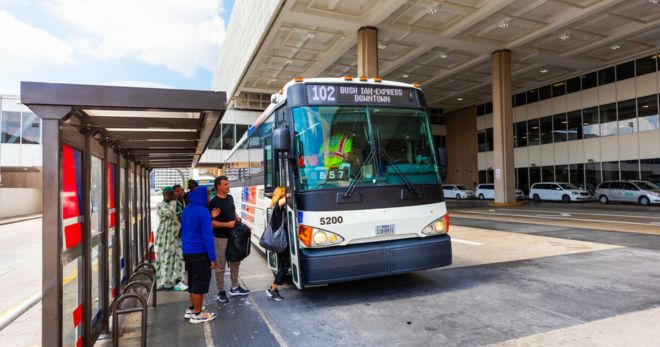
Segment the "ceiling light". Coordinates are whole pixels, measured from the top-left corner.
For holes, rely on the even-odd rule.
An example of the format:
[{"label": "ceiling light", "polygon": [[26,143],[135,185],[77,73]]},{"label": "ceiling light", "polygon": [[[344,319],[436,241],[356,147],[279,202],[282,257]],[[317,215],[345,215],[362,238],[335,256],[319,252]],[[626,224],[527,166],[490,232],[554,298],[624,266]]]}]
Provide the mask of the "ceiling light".
[{"label": "ceiling light", "polygon": [[313,39],[315,37],[315,33],[313,32],[309,32],[308,34],[307,32],[307,36],[306,34],[307,39]]},{"label": "ceiling light", "polygon": [[559,36],[560,41],[561,40],[567,40],[571,37],[569,33],[567,32],[565,32],[563,33]]},{"label": "ceiling light", "polygon": [[409,78],[409,74],[405,73],[404,73],[400,76],[405,79]]},{"label": "ceiling light", "polygon": [[509,25],[509,23],[505,20],[501,20],[497,23],[497,27],[503,29],[508,27]]},{"label": "ceiling light", "polygon": [[287,59],[286,62],[287,65],[289,65],[293,63],[294,62],[290,59]]},{"label": "ceiling light", "polygon": [[274,78],[270,80],[272,81],[270,82],[275,82],[278,80]]},{"label": "ceiling light", "polygon": [[384,50],[387,46],[387,43],[382,41],[379,41],[378,44],[378,49]]},{"label": "ceiling light", "polygon": [[658,5],[656,4],[660,3],[660,0],[648,0],[649,4],[654,5]]},{"label": "ceiling light", "polygon": [[545,74],[549,72],[549,69],[546,67],[545,67],[541,69],[540,72],[541,74]]},{"label": "ceiling light", "polygon": [[613,44],[610,48],[612,51],[613,49],[613,51],[618,49],[621,48],[619,44],[617,43]]},{"label": "ceiling light", "polygon": [[449,57],[448,56],[446,53],[442,52],[440,52],[439,56],[441,59],[445,59]]},{"label": "ceiling light", "polygon": [[458,97],[457,100],[458,101],[463,101],[463,98],[462,97]]},{"label": "ceiling light", "polygon": [[427,14],[436,14],[438,12],[438,8],[435,6],[431,6],[427,8],[426,11]]},{"label": "ceiling light", "polygon": [[642,108],[649,108],[649,105],[642,105]]}]

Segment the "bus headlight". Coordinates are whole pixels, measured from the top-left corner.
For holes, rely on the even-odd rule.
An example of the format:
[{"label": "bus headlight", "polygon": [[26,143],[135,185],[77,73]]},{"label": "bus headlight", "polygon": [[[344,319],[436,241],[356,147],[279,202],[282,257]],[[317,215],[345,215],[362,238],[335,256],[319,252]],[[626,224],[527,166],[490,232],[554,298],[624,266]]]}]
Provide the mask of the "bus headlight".
[{"label": "bus headlight", "polygon": [[448,214],[446,214],[432,222],[422,229],[422,233],[428,235],[439,235],[448,233],[449,227],[449,219]]},{"label": "bus headlight", "polygon": [[299,239],[306,247],[311,248],[319,248],[332,246],[340,243],[344,241],[343,237],[337,234],[325,230],[314,228],[300,223],[299,228]]}]

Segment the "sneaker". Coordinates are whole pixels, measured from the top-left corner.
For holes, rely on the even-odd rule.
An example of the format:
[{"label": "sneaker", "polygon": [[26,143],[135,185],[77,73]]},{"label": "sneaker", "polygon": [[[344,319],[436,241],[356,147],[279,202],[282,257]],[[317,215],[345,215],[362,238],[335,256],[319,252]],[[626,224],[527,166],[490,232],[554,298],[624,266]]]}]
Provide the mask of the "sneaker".
[{"label": "sneaker", "polygon": [[280,294],[278,289],[272,290],[274,289],[269,288],[268,289],[266,292],[267,296],[268,296],[274,300],[277,301],[282,301],[283,299],[283,298]]},{"label": "sneaker", "polygon": [[218,293],[215,299],[220,302],[223,303],[227,303],[229,300],[227,296],[225,291],[222,291]]},{"label": "sneaker", "polygon": [[206,322],[210,322],[216,318],[216,314],[203,311],[200,311],[202,312],[195,314],[194,312],[193,314],[189,321],[189,322],[193,324],[197,324]]},{"label": "sneaker", "polygon": [[[184,319],[189,319],[193,317],[194,313],[194,309],[187,308],[184,317]],[[202,311],[205,311],[206,309],[206,307],[204,305],[202,308]]]},{"label": "sneaker", "polygon": [[188,286],[182,282],[180,282],[174,286],[173,289],[175,291],[186,291],[188,288]]},{"label": "sneaker", "polygon": [[243,288],[239,285],[238,287],[230,289],[229,294],[231,296],[244,296],[249,294],[251,292],[248,290]]}]

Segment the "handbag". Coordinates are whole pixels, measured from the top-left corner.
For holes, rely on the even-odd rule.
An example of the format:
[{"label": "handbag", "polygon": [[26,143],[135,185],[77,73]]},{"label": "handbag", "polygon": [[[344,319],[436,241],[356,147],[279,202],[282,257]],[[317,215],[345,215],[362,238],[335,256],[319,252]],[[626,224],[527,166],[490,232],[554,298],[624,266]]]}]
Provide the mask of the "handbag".
[{"label": "handbag", "polygon": [[264,248],[270,251],[277,253],[281,253],[287,249],[288,245],[288,240],[287,235],[284,218],[282,222],[277,230],[273,230],[270,221],[267,225],[260,239],[259,244]]}]

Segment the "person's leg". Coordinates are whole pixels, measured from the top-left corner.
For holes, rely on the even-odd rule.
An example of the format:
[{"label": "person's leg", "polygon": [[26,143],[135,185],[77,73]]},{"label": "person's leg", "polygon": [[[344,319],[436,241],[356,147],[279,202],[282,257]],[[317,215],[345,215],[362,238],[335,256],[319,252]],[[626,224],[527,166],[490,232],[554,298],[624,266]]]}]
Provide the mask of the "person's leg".
[{"label": "person's leg", "polygon": [[202,311],[203,299],[203,294],[191,294],[191,297],[192,305],[194,308],[194,312],[197,313],[201,312]]},{"label": "person's leg", "polygon": [[219,238],[215,238],[215,248],[216,252],[217,266],[215,271],[216,279],[216,284],[218,292],[225,292],[224,281],[225,270],[227,263],[225,254],[226,252],[227,243],[228,239]]},{"label": "person's leg", "polygon": [[231,288],[235,288],[239,286],[239,282],[238,279],[239,275],[240,261],[238,262],[233,261],[229,261],[230,274],[231,284]]},{"label": "person's leg", "polygon": [[275,276],[275,279],[271,288],[274,290],[278,289],[278,286],[282,285],[284,281],[284,277],[285,277],[289,269],[290,265],[290,256],[288,250],[277,254],[278,271]]}]

